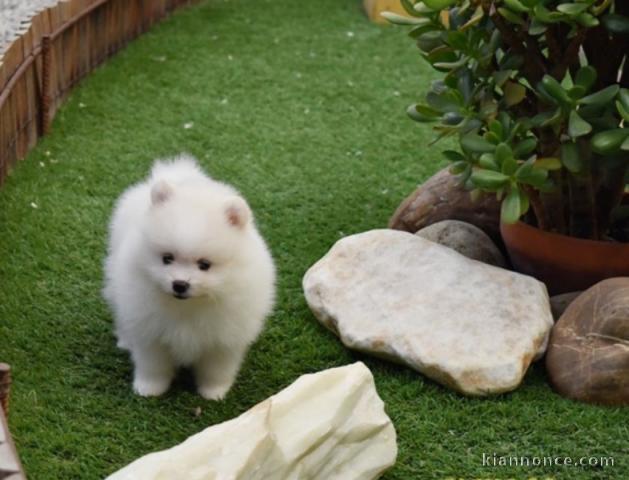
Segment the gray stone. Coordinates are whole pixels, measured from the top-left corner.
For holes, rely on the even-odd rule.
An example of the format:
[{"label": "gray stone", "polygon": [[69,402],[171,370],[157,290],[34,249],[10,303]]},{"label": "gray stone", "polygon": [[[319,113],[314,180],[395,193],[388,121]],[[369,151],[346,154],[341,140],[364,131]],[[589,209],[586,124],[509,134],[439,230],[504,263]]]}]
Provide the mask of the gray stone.
[{"label": "gray stone", "polygon": [[450,249],[405,232],[389,230],[375,230],[342,239],[305,274],[303,284],[306,300],[320,322],[338,335],[346,346],[408,365],[436,381],[464,394],[475,395],[497,394],[515,389],[520,383],[531,361],[543,354],[553,321],[546,286],[533,278],[471,260]]},{"label": "gray stone", "polygon": [[552,296],[550,299],[551,309],[555,320],[558,320],[568,307],[582,292],[580,291],[576,291]]},{"label": "gray stone", "polygon": [[456,220],[444,220],[428,226],[415,233],[417,235],[428,240],[450,248],[471,259],[499,267],[505,268],[507,263],[503,255],[487,234],[479,228],[471,224]]}]

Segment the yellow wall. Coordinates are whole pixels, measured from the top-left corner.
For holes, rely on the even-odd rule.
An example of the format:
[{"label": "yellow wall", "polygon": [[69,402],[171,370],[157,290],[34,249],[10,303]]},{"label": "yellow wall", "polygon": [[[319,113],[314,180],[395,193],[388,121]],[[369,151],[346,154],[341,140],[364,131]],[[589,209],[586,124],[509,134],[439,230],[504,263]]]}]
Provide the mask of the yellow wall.
[{"label": "yellow wall", "polygon": [[399,0],[363,0],[364,9],[371,20],[378,23],[387,23],[385,19],[380,16],[380,13],[384,11],[389,11],[401,14],[405,14],[404,10],[401,5]]}]

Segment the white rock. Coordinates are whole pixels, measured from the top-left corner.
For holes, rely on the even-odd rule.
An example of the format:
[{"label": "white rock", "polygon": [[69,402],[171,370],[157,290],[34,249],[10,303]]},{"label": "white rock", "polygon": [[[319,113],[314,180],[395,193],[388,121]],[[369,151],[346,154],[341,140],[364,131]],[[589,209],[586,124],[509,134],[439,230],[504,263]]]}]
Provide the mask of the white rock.
[{"label": "white rock", "polygon": [[546,287],[535,279],[469,259],[452,250],[409,233],[391,230],[375,230],[342,239],[305,274],[303,285],[307,302],[320,322],[338,335],[346,346],[406,364],[438,382],[465,394],[474,395],[497,394],[515,389],[520,383],[531,361],[545,351],[550,328],[553,324]]},{"label": "white rock", "polygon": [[372,375],[367,367],[360,363],[302,376],[288,387],[233,420],[210,427],[171,449],[146,455],[110,476],[108,480],[150,480],[175,479],[198,480],[304,480],[309,479],[332,480],[362,480],[375,479],[394,463],[397,455],[396,432],[376,391]]}]

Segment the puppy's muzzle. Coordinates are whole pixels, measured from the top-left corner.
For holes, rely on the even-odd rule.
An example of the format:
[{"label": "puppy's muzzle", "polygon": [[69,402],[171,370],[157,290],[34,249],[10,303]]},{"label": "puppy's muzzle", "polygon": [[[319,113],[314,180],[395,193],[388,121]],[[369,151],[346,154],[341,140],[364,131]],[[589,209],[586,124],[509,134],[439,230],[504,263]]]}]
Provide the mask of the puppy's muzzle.
[{"label": "puppy's muzzle", "polygon": [[172,282],[172,287],[174,294],[175,298],[183,299],[187,298],[187,293],[190,286],[189,282],[184,281],[180,280],[176,280]]}]

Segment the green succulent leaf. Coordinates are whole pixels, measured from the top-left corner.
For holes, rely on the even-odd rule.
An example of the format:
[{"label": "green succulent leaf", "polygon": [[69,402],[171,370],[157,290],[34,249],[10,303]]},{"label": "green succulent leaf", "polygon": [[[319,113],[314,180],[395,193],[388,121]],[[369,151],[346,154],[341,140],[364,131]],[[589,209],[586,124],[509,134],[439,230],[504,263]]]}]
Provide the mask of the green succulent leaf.
[{"label": "green succulent leaf", "polygon": [[511,178],[497,171],[481,169],[477,169],[472,172],[471,179],[474,185],[480,188],[487,190],[494,191],[506,185],[510,180]]},{"label": "green succulent leaf", "polygon": [[424,106],[420,105],[410,105],[407,109],[407,113],[409,117],[415,121],[423,123],[429,122],[433,122],[437,120],[440,114],[434,110],[429,107]]},{"label": "green succulent leaf", "polygon": [[609,155],[618,152],[629,136],[629,128],[619,128],[617,129],[609,130],[598,133],[592,137],[592,150],[597,153],[603,155]]},{"label": "green succulent leaf", "polygon": [[624,106],[621,101],[616,101],[616,107],[619,113],[625,122],[629,122],[629,109]]},{"label": "green succulent leaf", "polygon": [[460,142],[462,147],[466,150],[473,153],[490,153],[495,152],[496,146],[477,134],[471,133],[462,137]]},{"label": "green succulent leaf", "polygon": [[412,26],[425,25],[431,22],[429,19],[423,18],[412,17],[395,13],[394,12],[384,11],[380,15],[384,18],[391,23],[398,25],[414,25]]},{"label": "green succulent leaf", "polygon": [[495,156],[497,161],[499,165],[503,165],[504,162],[508,160],[513,158],[513,153],[511,148],[505,143],[501,143],[496,146],[495,152]]},{"label": "green succulent leaf", "polygon": [[503,84],[509,79],[513,72],[513,70],[500,70],[493,73],[493,77],[495,82],[497,86],[502,87]]},{"label": "green succulent leaf", "polygon": [[456,1],[458,0],[422,0],[424,4],[424,5],[433,10],[442,10],[458,2]]},{"label": "green succulent leaf", "polygon": [[565,3],[557,6],[557,11],[564,13],[571,16],[575,16],[587,10],[591,6],[586,3]]},{"label": "green succulent leaf", "polygon": [[619,97],[620,101],[625,108],[629,110],[629,89],[623,88],[622,88],[619,93]]},{"label": "green succulent leaf", "polygon": [[408,32],[408,36],[414,39],[416,39],[422,35],[429,32],[438,31],[440,27],[438,27],[431,23],[432,24],[420,25],[416,26]]},{"label": "green succulent leaf", "polygon": [[561,109],[557,108],[556,110],[551,110],[538,114],[531,119],[531,124],[535,127],[543,127],[548,125],[559,119],[561,116]]},{"label": "green succulent leaf", "polygon": [[442,152],[442,153],[446,158],[452,162],[454,162],[465,161],[465,157],[460,153],[456,151],[452,150],[447,150]]},{"label": "green succulent leaf", "polygon": [[497,8],[498,13],[508,21],[515,24],[520,25],[526,25],[524,19],[515,13],[508,9],[503,7]]},{"label": "green succulent leaf", "polygon": [[501,220],[503,223],[510,224],[516,223],[519,219],[521,215],[523,205],[522,204],[522,199],[520,191],[517,187],[512,187],[507,195],[502,202],[501,207]]},{"label": "green succulent leaf", "polygon": [[599,91],[588,96],[584,97],[579,100],[579,103],[583,105],[605,105],[612,101],[616,96],[620,89],[619,85],[615,84],[607,87]]},{"label": "green succulent leaf", "polygon": [[568,106],[572,104],[572,100],[569,96],[568,93],[556,79],[549,75],[545,75],[542,79],[541,84],[543,91],[549,95],[558,102],[561,106]]},{"label": "green succulent leaf", "polygon": [[518,0],[504,0],[505,5],[511,10],[515,12],[522,13],[527,13],[530,9],[527,7],[522,3]]},{"label": "green succulent leaf", "polygon": [[464,117],[458,113],[454,112],[448,112],[443,115],[442,120],[441,120],[443,124],[448,125],[457,125],[462,124],[460,123],[464,121]]},{"label": "green succulent leaf", "polygon": [[480,22],[484,17],[485,13],[481,6],[479,4],[479,6],[474,13],[470,19],[463,25],[460,28],[461,31],[465,31],[470,28],[480,23]]},{"label": "green succulent leaf", "polygon": [[544,157],[542,158],[537,158],[534,163],[534,168],[538,168],[551,171],[559,170],[563,167],[560,159],[555,157]]},{"label": "green succulent leaf", "polygon": [[501,142],[502,138],[495,133],[491,131],[489,131],[484,134],[484,138],[492,144],[496,145]]},{"label": "green succulent leaf", "polygon": [[542,35],[542,34],[546,32],[548,28],[547,25],[546,25],[535,18],[533,18],[530,23],[529,26],[528,31],[529,35],[536,36]]},{"label": "green succulent leaf", "polygon": [[521,141],[517,144],[513,150],[513,155],[517,158],[523,158],[529,155],[534,151],[537,146],[538,142],[536,138],[530,137]]},{"label": "green succulent leaf", "polygon": [[507,81],[504,85],[504,96],[507,106],[513,106],[518,104],[523,101],[526,96],[526,88],[520,84],[511,81]]},{"label": "green succulent leaf", "polygon": [[533,161],[528,161],[519,166],[519,167],[515,173],[515,177],[518,182],[530,185],[534,187],[538,188],[544,184],[548,177],[548,171],[540,168],[535,168]]},{"label": "green succulent leaf", "polygon": [[587,122],[580,117],[576,110],[572,110],[570,113],[569,118],[568,134],[573,138],[584,136],[588,134],[592,131],[592,126]]},{"label": "green succulent leaf", "polygon": [[460,174],[466,171],[469,166],[469,164],[465,161],[458,161],[456,162],[455,162],[450,166],[449,171],[451,174],[456,175]]},{"label": "green succulent leaf", "polygon": [[517,70],[523,65],[524,61],[524,57],[521,55],[513,53],[508,53],[501,58],[499,65],[500,69],[505,70]]},{"label": "green succulent leaf", "polygon": [[410,0],[400,0],[401,5],[407,14],[418,17],[422,15],[416,10],[415,10],[413,2]]},{"label": "green succulent leaf", "polygon": [[575,77],[575,85],[583,87],[585,91],[589,91],[595,83],[597,78],[597,73],[594,67],[588,65],[579,69]]},{"label": "green succulent leaf", "polygon": [[584,96],[586,92],[586,90],[583,86],[579,85],[575,85],[568,90],[568,94],[572,100],[577,100]]},{"label": "green succulent leaf", "polygon": [[629,18],[625,16],[617,14],[607,14],[602,17],[602,22],[605,27],[609,32],[617,34],[629,34]]},{"label": "green succulent leaf", "polygon": [[569,142],[562,144],[561,149],[561,159],[562,163],[570,172],[574,173],[578,173],[583,169],[584,163],[582,156],[580,154],[579,149],[577,143]]},{"label": "green succulent leaf", "polygon": [[512,176],[518,169],[518,162],[511,156],[503,160],[501,169],[502,173],[508,176]]},{"label": "green succulent leaf", "polygon": [[534,6],[534,15],[536,19],[543,23],[558,23],[564,18],[564,14],[560,12],[552,12],[543,6],[541,2]]},{"label": "green succulent leaf", "polygon": [[492,120],[489,124],[489,131],[493,133],[494,134],[497,141],[501,141],[503,139],[504,133],[504,128],[502,124],[502,123],[497,120]]},{"label": "green succulent leaf", "polygon": [[480,156],[478,163],[480,167],[490,170],[499,171],[500,167],[496,161],[495,156],[490,153],[485,153]]},{"label": "green succulent leaf", "polygon": [[458,97],[456,92],[450,90],[440,94],[429,92],[426,95],[426,101],[431,108],[441,113],[443,113],[460,110],[461,104],[461,98]]},{"label": "green succulent leaf", "polygon": [[420,50],[427,54],[433,51],[439,47],[443,46],[442,31],[438,30],[434,30],[430,29],[432,30],[427,31],[416,37],[416,44]]},{"label": "green succulent leaf", "polygon": [[600,25],[600,21],[594,16],[589,13],[585,12],[580,14],[576,17],[577,22],[581,25],[590,28]]}]

